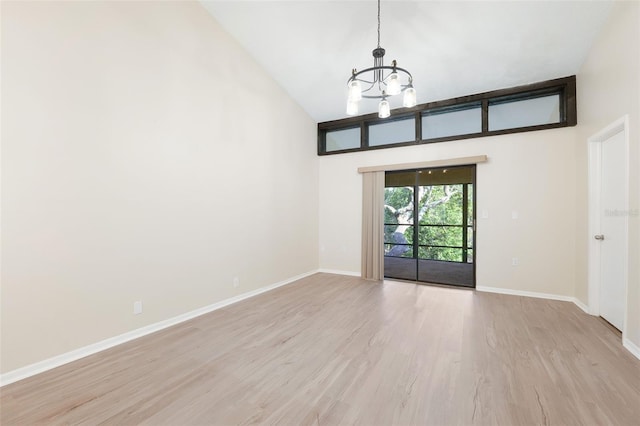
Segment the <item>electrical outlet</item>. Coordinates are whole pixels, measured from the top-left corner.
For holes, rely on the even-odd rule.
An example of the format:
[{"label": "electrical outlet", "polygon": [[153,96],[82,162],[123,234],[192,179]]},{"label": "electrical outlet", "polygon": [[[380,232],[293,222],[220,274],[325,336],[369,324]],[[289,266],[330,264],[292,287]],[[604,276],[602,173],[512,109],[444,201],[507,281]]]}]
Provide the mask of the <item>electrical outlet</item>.
[{"label": "electrical outlet", "polygon": [[234,277],[233,280],[233,287],[235,288],[239,287],[239,277]]},{"label": "electrical outlet", "polygon": [[143,312],[143,308],[142,301],[135,301],[133,305],[133,314],[136,315],[140,314]]},{"label": "electrical outlet", "polygon": [[515,258],[512,258],[512,266],[518,266],[519,264],[519,259],[517,257],[513,257]]},{"label": "electrical outlet", "polygon": [[512,212],[512,219],[518,219],[519,216],[518,211],[514,210]]}]

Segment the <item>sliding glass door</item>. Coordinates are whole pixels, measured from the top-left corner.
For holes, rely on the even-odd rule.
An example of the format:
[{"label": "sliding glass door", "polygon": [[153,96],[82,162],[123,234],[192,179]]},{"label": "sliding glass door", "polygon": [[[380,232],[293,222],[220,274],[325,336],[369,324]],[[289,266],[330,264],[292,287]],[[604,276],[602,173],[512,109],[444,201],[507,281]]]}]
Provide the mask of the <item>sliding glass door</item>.
[{"label": "sliding glass door", "polygon": [[387,172],[385,178],[385,276],[391,278],[446,284],[475,287],[475,252],[474,248],[475,192],[475,166],[462,166],[460,167],[428,169],[394,172]]}]

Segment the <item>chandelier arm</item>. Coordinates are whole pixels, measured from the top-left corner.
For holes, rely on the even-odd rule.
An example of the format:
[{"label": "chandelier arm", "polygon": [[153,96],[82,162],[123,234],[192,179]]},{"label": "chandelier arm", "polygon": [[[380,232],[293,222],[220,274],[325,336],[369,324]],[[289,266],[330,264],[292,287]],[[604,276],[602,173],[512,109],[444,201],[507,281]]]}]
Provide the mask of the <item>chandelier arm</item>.
[{"label": "chandelier arm", "polygon": [[368,72],[374,72],[380,70],[389,70],[398,71],[405,74],[409,78],[409,82],[412,83],[412,77],[411,73],[407,70],[403,68],[395,66],[386,66],[382,66],[374,67],[367,68],[355,73],[348,79],[348,83],[354,80],[363,81],[361,82],[372,83],[369,81],[358,78],[358,76]]},{"label": "chandelier arm", "polygon": [[357,79],[357,81],[367,84],[371,85],[370,86],[370,87],[372,86],[377,82],[368,80],[360,79],[361,78]]},{"label": "chandelier arm", "polygon": [[388,97],[391,95],[385,94],[384,96],[382,95],[364,95],[364,93],[366,93],[375,87],[375,85],[372,85],[372,86],[365,90],[362,90],[362,95],[360,95],[364,98],[379,98]]},{"label": "chandelier arm", "polygon": [[[396,95],[383,94],[377,95],[365,95],[365,94],[369,89],[365,90],[364,89],[361,93],[362,98],[369,99],[384,99],[389,98]],[[402,92],[408,88],[414,86],[410,85],[401,85],[402,89]]]},{"label": "chandelier arm", "polygon": [[362,91],[360,92],[364,93],[369,91],[375,86],[375,82],[371,82],[362,80],[358,80],[360,81],[369,84],[369,87],[365,88],[367,89],[362,89]]}]

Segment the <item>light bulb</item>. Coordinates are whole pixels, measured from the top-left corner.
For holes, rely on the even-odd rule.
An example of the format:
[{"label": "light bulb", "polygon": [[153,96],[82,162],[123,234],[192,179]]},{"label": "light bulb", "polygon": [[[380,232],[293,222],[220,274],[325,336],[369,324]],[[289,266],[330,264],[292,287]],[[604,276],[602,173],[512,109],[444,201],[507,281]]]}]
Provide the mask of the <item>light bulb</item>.
[{"label": "light bulb", "polygon": [[351,101],[356,102],[362,99],[361,86],[359,81],[357,80],[353,80],[348,83],[348,100]]},{"label": "light bulb", "polygon": [[350,116],[354,116],[358,114],[358,102],[349,100],[347,103],[346,115]]},{"label": "light bulb", "polygon": [[401,91],[401,87],[399,77],[397,73],[398,72],[394,72],[389,75],[386,88],[386,93],[389,95],[396,95],[400,93]]},{"label": "light bulb", "polygon": [[403,106],[408,108],[413,107],[417,104],[417,100],[416,93],[415,89],[411,86],[410,86],[405,89],[404,93],[403,102]]},{"label": "light bulb", "polygon": [[386,118],[390,116],[390,109],[389,102],[385,99],[383,99],[379,104],[379,110],[378,114],[379,118]]}]

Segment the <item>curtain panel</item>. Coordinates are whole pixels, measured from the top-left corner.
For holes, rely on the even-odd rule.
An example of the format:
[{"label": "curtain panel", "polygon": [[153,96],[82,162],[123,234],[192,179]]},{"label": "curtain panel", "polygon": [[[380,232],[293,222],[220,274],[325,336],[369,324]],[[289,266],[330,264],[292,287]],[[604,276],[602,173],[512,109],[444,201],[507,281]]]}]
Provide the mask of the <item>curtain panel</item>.
[{"label": "curtain panel", "polygon": [[363,178],[362,231],[362,249],[361,272],[362,278],[369,280],[383,280],[384,274],[384,205],[385,171],[373,171],[371,172],[362,173]]}]

